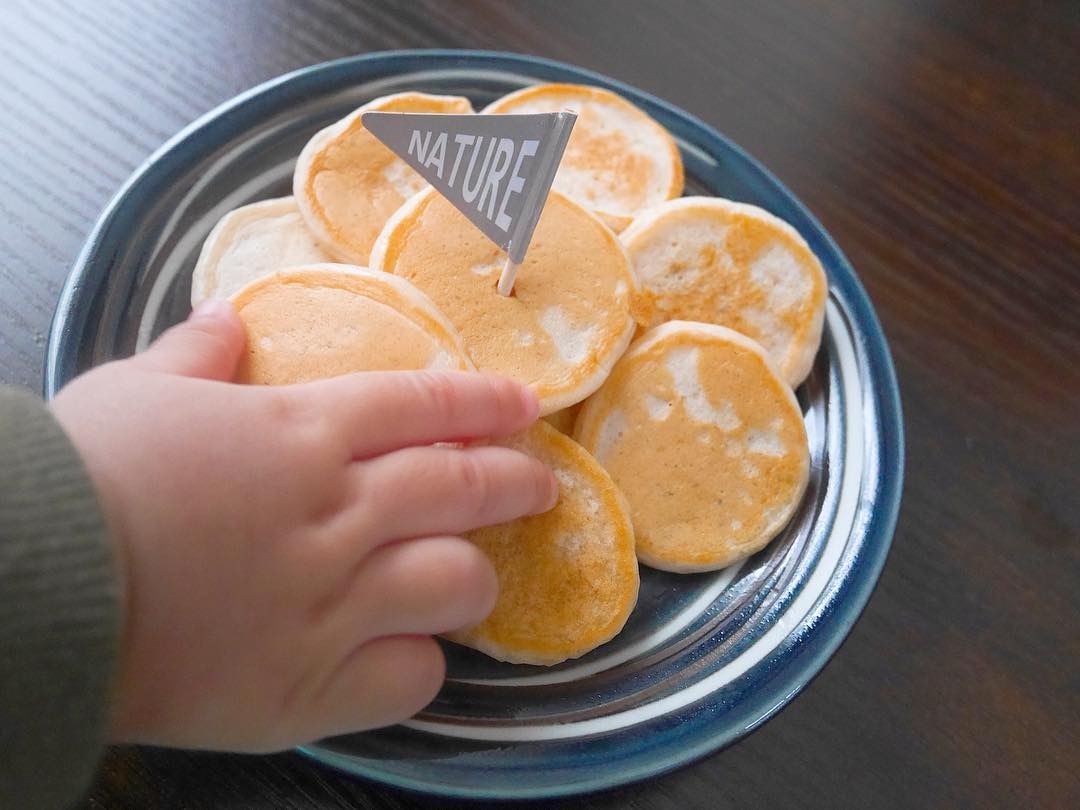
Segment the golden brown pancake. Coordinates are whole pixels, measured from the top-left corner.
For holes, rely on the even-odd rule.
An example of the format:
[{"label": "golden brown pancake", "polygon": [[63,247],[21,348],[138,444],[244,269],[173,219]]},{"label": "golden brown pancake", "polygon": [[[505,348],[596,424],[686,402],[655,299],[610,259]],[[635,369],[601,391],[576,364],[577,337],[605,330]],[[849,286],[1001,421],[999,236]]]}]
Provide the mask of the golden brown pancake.
[{"label": "golden brown pancake", "polygon": [[580,656],[611,639],[622,629],[638,598],[639,580],[632,525],[623,499],[606,472],[575,442],[540,421],[530,429],[502,444],[530,454],[552,468],[560,483],[559,501],[551,511],[494,527],[477,530],[467,535],[491,560],[499,577],[500,591],[494,610],[480,625],[448,635],[451,640],[470,646],[504,662],[549,665]]},{"label": "golden brown pancake", "polygon": [[231,211],[220,220],[207,237],[192,276],[191,299],[193,306],[208,298],[227,298],[255,279],[285,267],[330,261],[330,257],[317,243],[306,227],[292,196],[253,203]]},{"label": "golden brown pancake", "polygon": [[800,410],[792,392],[758,344],[733,330],[710,324],[673,321],[653,329],[631,346],[599,391],[587,400],[576,423],[575,436],[606,468],[630,504],[640,561],[653,567],[676,572],[716,570],[747,557],[764,547],[788,522],[800,502],[809,474],[808,441]]},{"label": "golden brown pancake", "polygon": [[291,384],[361,371],[437,369],[473,370],[459,335],[445,317],[418,291],[402,279],[350,265],[319,264],[285,270],[260,279],[243,288],[231,300],[246,328],[247,346],[236,381],[259,384]]},{"label": "golden brown pancake", "polygon": [[550,194],[510,297],[498,294],[496,286],[506,255],[434,189],[427,189],[406,203],[387,224],[372,251],[372,267],[403,277],[424,292],[459,330],[478,369],[513,378],[531,387],[539,398],[544,416],[581,400],[598,387],[629,342],[635,324],[630,312],[634,284],[623,248],[611,231],[589,212],[556,191]]},{"label": "golden brown pancake", "polygon": [[821,264],[799,233],[787,223],[757,207],[720,198],[688,197],[656,206],[640,215],[620,237],[628,251],[641,294],[652,311],[651,326],[670,320],[687,320],[714,323],[735,329],[761,343],[772,356],[785,380],[795,388],[809,373],[821,339],[828,284]]},{"label": "golden brown pancake", "polygon": [[682,194],[684,179],[681,157],[673,138],[661,125],[637,107],[614,93],[590,86],[566,84],[542,84],[516,91],[493,102],[482,112],[522,114],[573,110],[578,116],[554,182],[554,188],[594,211],[616,232],[621,231],[640,210]]},{"label": "golden brown pancake", "polygon": [[340,121],[318,132],[301,151],[294,173],[293,191],[307,226],[330,255],[341,261],[367,266],[371,247],[386,221],[406,199],[427,186],[426,181],[364,128],[360,117],[367,111],[465,114],[474,112],[467,98],[406,92],[375,99]]}]

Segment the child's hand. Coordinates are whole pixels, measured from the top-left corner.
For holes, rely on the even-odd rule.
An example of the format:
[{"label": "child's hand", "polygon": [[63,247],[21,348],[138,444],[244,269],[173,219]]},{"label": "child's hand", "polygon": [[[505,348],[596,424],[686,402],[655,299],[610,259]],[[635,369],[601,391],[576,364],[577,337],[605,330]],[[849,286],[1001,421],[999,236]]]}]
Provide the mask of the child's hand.
[{"label": "child's hand", "polygon": [[277,389],[229,384],[244,343],[241,325],[227,304],[211,304],[138,356],[93,370],[63,390],[52,407],[79,449],[98,487],[113,532],[126,586],[126,623],[112,728],[114,740],[228,749],[273,750],[326,735],[388,724],[412,715],[432,699],[444,678],[444,657],[430,635],[466,626],[484,619],[495,601],[497,582],[489,562],[458,533],[551,508],[558,493],[550,471],[522,454],[498,447],[431,447],[431,443],[501,436],[523,429],[537,418],[536,399],[518,384],[477,374],[407,372],[367,373]]}]

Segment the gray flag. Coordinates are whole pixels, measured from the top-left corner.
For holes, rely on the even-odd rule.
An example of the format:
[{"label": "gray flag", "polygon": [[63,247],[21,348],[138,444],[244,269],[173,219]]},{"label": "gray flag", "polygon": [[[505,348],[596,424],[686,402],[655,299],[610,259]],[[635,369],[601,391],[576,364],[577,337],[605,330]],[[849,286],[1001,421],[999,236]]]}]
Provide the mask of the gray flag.
[{"label": "gray flag", "polygon": [[367,112],[361,117],[364,127],[421,175],[494,242],[507,251],[510,261],[519,265],[524,257],[577,115],[571,112],[513,115],[470,115]]}]

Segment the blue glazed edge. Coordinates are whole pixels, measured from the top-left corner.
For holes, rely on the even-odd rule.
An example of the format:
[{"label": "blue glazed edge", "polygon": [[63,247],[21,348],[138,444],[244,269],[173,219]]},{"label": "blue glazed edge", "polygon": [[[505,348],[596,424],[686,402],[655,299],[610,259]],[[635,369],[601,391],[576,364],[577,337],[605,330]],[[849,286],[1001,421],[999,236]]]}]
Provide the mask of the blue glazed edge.
[{"label": "blue glazed edge", "polygon": [[257,111],[259,101],[285,88],[297,94],[306,86],[331,86],[417,68],[478,68],[524,72],[542,79],[588,83],[618,91],[661,118],[678,120],[682,136],[689,130],[708,144],[707,153],[734,155],[754,183],[780,195],[791,210],[776,213],[795,225],[823,260],[832,286],[841,290],[853,320],[860,326],[860,357],[873,381],[873,395],[880,417],[876,448],[878,460],[877,506],[865,528],[863,542],[846,577],[822,597],[815,626],[795,644],[786,643],[744,676],[746,699],[720,730],[711,730],[700,712],[665,732],[663,746],[673,750],[664,756],[653,734],[626,757],[648,755],[644,765],[593,770],[593,776],[554,788],[506,784],[468,788],[410,778],[302,747],[297,749],[303,754],[357,776],[363,776],[409,790],[463,798],[537,798],[571,795],[605,789],[655,776],[693,762],[737,740],[771,718],[812,680],[844,641],[872,593],[886,559],[898,516],[904,465],[903,421],[896,374],[884,335],[864,289],[843,253],[817,220],[785,186],[746,151],[692,115],[660,99],[598,73],[545,58],[486,51],[410,50],[375,53],[342,59],[290,72],[245,92],[194,120],[148,157],[118,191],[98,221],[64,284],[50,330],[44,377],[44,394],[50,398],[74,375],[79,337],[86,327],[91,307],[78,305],[84,293],[93,293],[107,269],[95,259],[123,234],[131,205],[152,190],[154,178],[175,161],[187,162],[186,154],[212,129],[232,126],[230,119]]}]

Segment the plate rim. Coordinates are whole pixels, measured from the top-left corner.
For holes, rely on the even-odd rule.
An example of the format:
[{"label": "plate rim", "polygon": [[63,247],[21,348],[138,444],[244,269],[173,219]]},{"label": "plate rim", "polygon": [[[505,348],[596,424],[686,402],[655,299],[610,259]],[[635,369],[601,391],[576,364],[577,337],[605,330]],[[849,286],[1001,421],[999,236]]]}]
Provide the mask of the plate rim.
[{"label": "plate rim", "polygon": [[867,439],[876,445],[878,464],[874,504],[854,564],[842,579],[819,597],[830,608],[802,642],[808,648],[805,658],[784,682],[781,699],[763,700],[752,722],[738,728],[723,725],[676,756],[628,774],[614,768],[578,781],[557,786],[497,785],[475,788],[417,779],[342,759],[304,745],[295,749],[302,755],[346,773],[412,791],[457,798],[516,799],[577,795],[641,781],[695,762],[737,741],[772,718],[815,678],[847,638],[871,596],[887,558],[895,530],[903,487],[905,448],[902,410],[896,373],[884,332],[859,278],[833,238],[793,192],[744,149],[694,115],[654,95],[600,73],[565,62],[520,53],[464,49],[407,49],[372,52],[311,65],[277,76],[236,95],[196,118],[156,149],[132,172],[99,216],[64,282],[50,326],[43,372],[43,393],[50,400],[72,376],[80,337],[88,319],[88,307],[77,306],[83,291],[103,278],[88,278],[95,256],[133,192],[169,154],[228,113],[301,79],[384,66],[381,77],[417,69],[420,60],[427,69],[486,68],[504,72],[535,72],[537,68],[563,75],[562,80],[596,84],[662,109],[736,157],[776,191],[803,216],[814,236],[833,254],[831,283],[844,289],[843,300],[859,330],[854,336],[866,363],[880,419],[878,434]]}]

